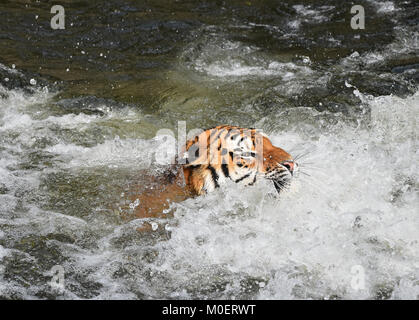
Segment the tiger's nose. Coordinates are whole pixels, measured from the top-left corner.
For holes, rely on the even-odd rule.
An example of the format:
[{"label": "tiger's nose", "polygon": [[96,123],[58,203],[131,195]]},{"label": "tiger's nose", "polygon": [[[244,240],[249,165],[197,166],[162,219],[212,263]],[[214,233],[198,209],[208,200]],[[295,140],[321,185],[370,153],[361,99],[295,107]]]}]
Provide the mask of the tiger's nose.
[{"label": "tiger's nose", "polygon": [[293,174],[294,171],[296,167],[296,163],[293,161],[285,161],[287,162],[283,162],[282,165],[287,168],[290,173]]}]

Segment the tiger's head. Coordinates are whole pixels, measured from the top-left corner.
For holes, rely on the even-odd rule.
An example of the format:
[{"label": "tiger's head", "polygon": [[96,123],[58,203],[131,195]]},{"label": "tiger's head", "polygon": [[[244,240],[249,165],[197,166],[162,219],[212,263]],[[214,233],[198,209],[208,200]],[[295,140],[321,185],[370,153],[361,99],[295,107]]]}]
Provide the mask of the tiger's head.
[{"label": "tiger's head", "polygon": [[201,194],[212,191],[229,179],[245,185],[253,185],[259,177],[263,177],[273,182],[275,188],[279,192],[288,185],[298,166],[290,154],[280,148],[273,146],[267,136],[255,129],[248,129],[231,126],[220,126],[204,131],[187,142],[183,154],[183,171],[185,183],[197,194]]}]

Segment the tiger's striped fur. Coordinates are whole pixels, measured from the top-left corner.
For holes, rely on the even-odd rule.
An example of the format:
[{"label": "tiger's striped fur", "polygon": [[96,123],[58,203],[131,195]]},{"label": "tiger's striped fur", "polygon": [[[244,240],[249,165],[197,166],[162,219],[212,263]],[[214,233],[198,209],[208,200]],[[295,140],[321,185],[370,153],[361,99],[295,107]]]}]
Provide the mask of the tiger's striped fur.
[{"label": "tiger's striped fur", "polygon": [[201,195],[214,190],[229,180],[246,185],[252,185],[261,177],[272,180],[278,192],[287,184],[297,166],[290,154],[280,148],[273,146],[270,140],[262,133],[255,129],[247,129],[225,125],[206,130],[187,142],[175,166],[172,167],[164,177],[152,177],[154,187],[146,187],[147,183],[143,182],[131,191],[129,199],[132,202],[137,201],[138,207],[134,208],[134,216],[142,218],[151,217],[159,217],[170,208],[170,202],[179,202],[195,195]]},{"label": "tiger's striped fur", "polygon": [[225,125],[206,130],[191,140],[187,141],[183,154],[183,172],[186,185],[199,195],[212,191],[229,179],[245,185],[251,185],[255,183],[260,175],[273,181],[278,191],[289,181],[296,166],[290,154],[280,148],[273,146],[267,136],[255,129],[248,129]]}]

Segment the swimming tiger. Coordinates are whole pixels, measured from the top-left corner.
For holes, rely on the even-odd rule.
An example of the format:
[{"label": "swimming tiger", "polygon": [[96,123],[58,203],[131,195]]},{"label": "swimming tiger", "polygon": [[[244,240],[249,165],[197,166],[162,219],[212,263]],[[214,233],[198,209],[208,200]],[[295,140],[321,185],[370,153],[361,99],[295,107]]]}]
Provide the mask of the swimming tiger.
[{"label": "swimming tiger", "polygon": [[183,172],[186,185],[199,195],[212,191],[229,179],[245,185],[253,185],[260,176],[272,180],[278,192],[287,185],[297,166],[290,154],[280,148],[273,146],[267,136],[255,129],[248,129],[231,126],[219,126],[214,128],[206,130],[192,140],[187,141],[184,156],[186,162],[183,166]]},{"label": "swimming tiger", "polygon": [[164,177],[154,177],[148,182],[149,187],[144,187],[145,183],[141,184],[141,191],[137,190],[131,193],[130,201],[135,201],[137,205],[133,214],[137,217],[154,217],[165,216],[161,212],[166,212],[172,202],[179,202],[191,197],[211,192],[229,180],[245,185],[254,185],[259,178],[270,179],[278,192],[288,185],[298,166],[290,154],[278,147],[273,146],[268,137],[258,130],[242,128],[236,126],[224,125],[205,130],[187,142],[176,161],[177,164],[172,167]]}]

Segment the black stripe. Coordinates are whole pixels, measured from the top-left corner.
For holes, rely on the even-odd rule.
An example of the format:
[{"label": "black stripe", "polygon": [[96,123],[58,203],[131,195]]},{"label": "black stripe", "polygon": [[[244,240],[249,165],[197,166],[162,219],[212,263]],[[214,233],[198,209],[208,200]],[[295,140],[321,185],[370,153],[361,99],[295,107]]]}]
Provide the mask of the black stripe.
[{"label": "black stripe", "polygon": [[241,135],[240,134],[239,132],[238,134],[236,134],[232,136],[231,135],[231,140],[237,139],[235,138]]},{"label": "black stripe", "polygon": [[212,129],[208,129],[212,131],[210,135],[210,139],[215,133],[217,133],[219,130],[215,128]]},{"label": "black stripe", "polygon": [[219,186],[218,182],[218,178],[219,178],[217,173],[215,169],[211,166],[209,164],[208,169],[210,170],[212,177],[212,178],[214,182],[215,188],[218,188]]},{"label": "black stripe", "polygon": [[237,183],[245,179],[250,176],[250,173],[247,174],[240,178],[234,181]]},{"label": "black stripe", "polygon": [[256,181],[257,176],[256,173],[253,180],[249,185],[253,185]]},{"label": "black stripe", "polygon": [[220,138],[220,136],[224,131],[224,129],[223,129],[221,130],[220,130],[216,138],[213,139],[213,143],[214,142],[218,139]]},{"label": "black stripe", "polygon": [[253,152],[245,152],[240,156],[245,157],[254,157],[257,155]]},{"label": "black stripe", "polygon": [[226,178],[229,178],[230,177],[229,172],[228,166],[227,164],[223,164],[221,165],[222,171],[223,173]]},{"label": "black stripe", "polygon": [[235,129],[230,129],[224,138],[225,139],[227,139],[234,130]]}]

